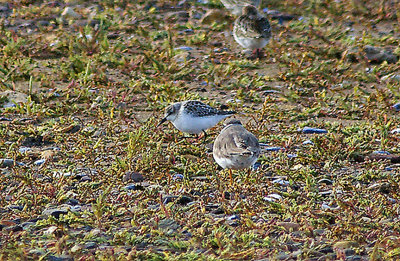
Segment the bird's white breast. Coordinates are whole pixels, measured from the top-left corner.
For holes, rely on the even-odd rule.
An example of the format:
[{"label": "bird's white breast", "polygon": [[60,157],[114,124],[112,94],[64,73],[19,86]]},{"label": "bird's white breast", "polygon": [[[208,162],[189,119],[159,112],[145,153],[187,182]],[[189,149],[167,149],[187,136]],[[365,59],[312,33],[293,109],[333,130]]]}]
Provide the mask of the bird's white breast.
[{"label": "bird's white breast", "polygon": [[202,132],[204,130],[206,130],[214,126],[220,121],[225,118],[229,116],[230,115],[217,115],[200,117],[196,117],[186,113],[183,113],[180,115],[172,122],[175,127],[180,131],[192,134],[198,134]]},{"label": "bird's white breast", "polygon": [[234,37],[237,42],[243,47],[247,49],[252,49],[252,50],[256,49],[260,49],[267,45],[269,41],[269,39],[263,38],[251,38],[237,37],[235,33],[234,36]]}]

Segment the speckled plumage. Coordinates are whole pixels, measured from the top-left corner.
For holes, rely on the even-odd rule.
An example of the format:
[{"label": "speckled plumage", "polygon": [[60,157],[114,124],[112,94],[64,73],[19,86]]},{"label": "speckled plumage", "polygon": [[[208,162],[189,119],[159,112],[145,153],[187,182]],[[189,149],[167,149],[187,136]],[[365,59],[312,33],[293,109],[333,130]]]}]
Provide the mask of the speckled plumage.
[{"label": "speckled plumage", "polygon": [[260,14],[257,9],[253,6],[247,6],[243,8],[243,15],[242,15],[236,19],[233,30],[233,34],[235,39],[240,45],[246,49],[251,49],[251,50],[263,48],[269,41],[271,37],[271,27],[269,22],[267,18]]},{"label": "speckled plumage", "polygon": [[252,5],[256,7],[260,6],[261,0],[221,0],[222,3],[225,7],[227,9],[233,14],[237,16],[240,16],[242,13],[243,7],[247,5]]},{"label": "speckled plumage", "polygon": [[257,160],[260,154],[260,146],[257,138],[251,133],[244,128],[238,120],[229,120],[226,127],[221,132],[216,139],[213,146],[213,156],[216,162],[223,168],[238,170],[251,167]]},{"label": "speckled plumage", "polygon": [[159,125],[168,120],[180,131],[192,134],[198,134],[216,125],[217,123],[235,113],[237,112],[232,111],[224,111],[216,109],[199,101],[188,100],[190,101],[177,102],[171,105],[166,108],[165,116]]}]

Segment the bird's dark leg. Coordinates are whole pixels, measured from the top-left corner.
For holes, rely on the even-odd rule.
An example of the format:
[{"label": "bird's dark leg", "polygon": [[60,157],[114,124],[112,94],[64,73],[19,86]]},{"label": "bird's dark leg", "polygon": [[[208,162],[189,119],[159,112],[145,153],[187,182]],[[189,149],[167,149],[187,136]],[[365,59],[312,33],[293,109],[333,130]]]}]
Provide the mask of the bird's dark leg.
[{"label": "bird's dark leg", "polygon": [[264,55],[261,49],[256,49],[257,56],[256,54],[257,58],[259,58],[260,59],[264,57]]},{"label": "bird's dark leg", "polygon": [[203,143],[205,143],[207,136],[208,136],[206,132],[205,131],[204,129],[203,131]]},{"label": "bird's dark leg", "polygon": [[232,171],[230,168],[229,170],[230,184],[231,185],[233,185],[233,182]]},{"label": "bird's dark leg", "polygon": [[258,54],[257,55],[258,50],[257,52],[258,49],[254,49],[252,52],[252,53],[249,57],[248,59],[252,60],[256,59]]}]

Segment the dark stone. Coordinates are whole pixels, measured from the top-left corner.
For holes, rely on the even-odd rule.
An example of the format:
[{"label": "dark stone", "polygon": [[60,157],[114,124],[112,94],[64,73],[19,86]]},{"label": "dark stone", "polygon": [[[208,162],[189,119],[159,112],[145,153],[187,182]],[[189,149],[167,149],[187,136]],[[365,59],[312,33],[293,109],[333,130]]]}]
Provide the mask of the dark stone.
[{"label": "dark stone", "polygon": [[178,204],[185,205],[193,201],[192,198],[191,198],[187,196],[182,196],[182,198],[181,196],[177,202]]},{"label": "dark stone", "polygon": [[329,179],[322,179],[318,181],[318,183],[322,183],[328,185],[332,185],[333,183],[333,181]]},{"label": "dark stone", "polygon": [[53,255],[49,255],[47,258],[48,261],[73,261],[73,258],[69,256],[64,255],[58,256]]},{"label": "dark stone", "polygon": [[318,251],[325,254],[326,254],[335,252],[334,251],[332,247],[324,247],[326,248],[322,248],[322,249]]},{"label": "dark stone", "polygon": [[17,205],[11,205],[7,207],[11,210],[13,209],[21,211],[23,210],[23,206]]},{"label": "dark stone", "polygon": [[347,256],[351,256],[355,254],[355,250],[354,250],[350,248],[344,250],[344,254]]},{"label": "dark stone", "polygon": [[23,227],[20,225],[15,225],[17,226],[14,226],[10,229],[14,232],[16,232],[23,231]]},{"label": "dark stone", "polygon": [[226,191],[225,191],[223,195],[225,199],[229,199],[227,200],[231,199],[231,195],[232,196],[230,192]]},{"label": "dark stone", "polygon": [[167,204],[171,202],[173,202],[179,197],[177,196],[165,196],[163,202],[163,204]]},{"label": "dark stone", "polygon": [[216,215],[220,214],[224,214],[225,213],[223,208],[220,207],[216,209],[211,212],[211,213]]},{"label": "dark stone", "polygon": [[79,204],[79,201],[75,199],[71,198],[73,199],[70,199],[65,203],[72,206],[75,206]]},{"label": "dark stone", "polygon": [[144,190],[144,187],[140,185],[134,184],[130,184],[124,187],[126,190]]},{"label": "dark stone", "polygon": [[53,143],[45,140],[43,140],[43,137],[39,135],[40,136],[32,137],[28,137],[22,142],[22,146],[28,147],[37,146],[42,146],[47,145]]},{"label": "dark stone", "polygon": [[59,219],[60,215],[64,215],[68,213],[68,211],[64,209],[46,209],[48,210],[44,210],[42,214],[46,216],[52,216],[57,219]]},{"label": "dark stone", "polygon": [[144,176],[142,174],[135,172],[128,172],[123,176],[123,180],[124,182],[131,181],[136,182],[140,182],[144,181]]},{"label": "dark stone", "polygon": [[87,242],[86,244],[85,242],[84,248],[87,249],[95,249],[97,246],[98,245],[94,242]]}]

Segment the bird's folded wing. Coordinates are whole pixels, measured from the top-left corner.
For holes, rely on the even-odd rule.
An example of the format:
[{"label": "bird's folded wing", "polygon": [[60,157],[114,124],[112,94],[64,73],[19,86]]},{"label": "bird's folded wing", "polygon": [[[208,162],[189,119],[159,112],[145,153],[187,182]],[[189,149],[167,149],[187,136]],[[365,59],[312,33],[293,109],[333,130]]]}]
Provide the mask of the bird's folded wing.
[{"label": "bird's folded wing", "polygon": [[271,31],[270,25],[267,18],[263,17],[254,21],[254,20],[243,19],[241,22],[243,26],[240,27],[241,29],[242,34],[250,38],[268,38],[270,35],[270,29]]}]

